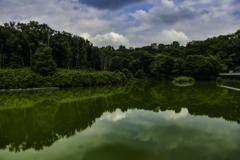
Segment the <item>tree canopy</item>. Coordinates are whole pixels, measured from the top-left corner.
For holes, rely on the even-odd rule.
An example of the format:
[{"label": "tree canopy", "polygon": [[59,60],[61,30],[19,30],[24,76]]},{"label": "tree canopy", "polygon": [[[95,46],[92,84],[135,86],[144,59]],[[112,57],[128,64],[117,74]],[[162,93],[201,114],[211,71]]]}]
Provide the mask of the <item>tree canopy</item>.
[{"label": "tree canopy", "polygon": [[[94,45],[88,40],[76,35],[64,31],[60,32],[53,29],[46,24],[41,24],[36,21],[30,21],[29,23],[11,22],[0,25],[0,69],[7,68],[15,68],[30,67],[36,72],[49,74],[54,68],[79,69],[89,69],[107,71],[111,71],[127,69],[134,75],[137,71],[142,70],[144,74],[158,78],[164,79],[179,76],[192,76],[196,79],[212,79],[216,77],[219,72],[225,72],[236,68],[240,66],[240,29],[232,34],[209,38],[202,41],[192,41],[187,43],[186,46],[181,46],[178,41],[174,41],[170,44],[161,44],[153,43],[147,46],[135,48],[131,47],[127,48],[121,44],[117,50],[113,46],[108,46],[100,48]],[[49,68],[51,63],[52,69]],[[45,66],[49,63],[48,67]]]}]

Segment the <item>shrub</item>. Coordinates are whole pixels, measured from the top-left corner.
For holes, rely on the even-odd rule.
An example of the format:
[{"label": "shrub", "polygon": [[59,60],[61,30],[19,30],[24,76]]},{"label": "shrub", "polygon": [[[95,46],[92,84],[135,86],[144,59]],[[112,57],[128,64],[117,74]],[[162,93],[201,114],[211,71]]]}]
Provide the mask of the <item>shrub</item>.
[{"label": "shrub", "polygon": [[119,70],[115,70],[114,73],[116,73],[121,72]]},{"label": "shrub", "polygon": [[22,88],[45,87],[76,87],[94,85],[98,85],[125,82],[127,79],[125,75],[121,72],[119,71],[118,73],[110,72],[106,71],[92,72],[81,70],[76,71],[72,70],[62,69],[58,69],[58,72],[57,72],[50,76],[47,76],[43,77],[42,75],[34,73],[30,68],[22,68],[20,69],[4,69],[0,70],[0,89]]},{"label": "shrub", "polygon": [[240,71],[240,66],[239,66],[235,68],[236,71]]},{"label": "shrub", "polygon": [[134,75],[134,77],[139,78],[143,78],[144,76],[144,74],[143,69],[142,71],[141,69],[137,71]]},{"label": "shrub", "polygon": [[124,75],[128,78],[132,79],[133,77],[132,73],[127,69],[122,69],[122,73],[124,73]]},{"label": "shrub", "polygon": [[217,77],[216,82],[220,83],[224,81],[222,79],[221,77]]},{"label": "shrub", "polygon": [[175,78],[173,81],[173,83],[186,82],[194,82],[195,80],[191,77],[187,77],[182,76]]}]

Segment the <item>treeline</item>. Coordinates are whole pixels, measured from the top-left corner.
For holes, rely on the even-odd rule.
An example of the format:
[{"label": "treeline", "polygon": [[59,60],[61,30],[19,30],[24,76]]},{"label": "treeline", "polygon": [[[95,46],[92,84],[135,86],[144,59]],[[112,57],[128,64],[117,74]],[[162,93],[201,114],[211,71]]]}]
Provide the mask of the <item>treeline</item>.
[{"label": "treeline", "polygon": [[[89,69],[105,71],[112,71],[126,69],[130,70],[137,78],[145,76],[155,77],[159,79],[167,79],[179,76],[189,76],[198,79],[215,79],[219,72],[225,72],[234,69],[240,65],[240,30],[232,34],[209,38],[203,41],[195,41],[189,42],[186,46],[180,46],[179,42],[175,41],[171,44],[166,45],[154,43],[148,46],[144,46],[140,48],[127,48],[121,44],[117,50],[110,46],[99,48],[95,46],[88,40],[76,35],[63,31],[64,32],[56,31],[46,24],[40,24],[35,21],[30,21],[28,24],[22,23],[9,22],[0,27],[0,68],[14,68],[31,67],[35,72],[52,74],[55,70],[53,66],[60,68],[73,69]],[[39,63],[44,61],[49,66],[45,66],[41,63]],[[44,67],[46,70],[40,70]]]}]

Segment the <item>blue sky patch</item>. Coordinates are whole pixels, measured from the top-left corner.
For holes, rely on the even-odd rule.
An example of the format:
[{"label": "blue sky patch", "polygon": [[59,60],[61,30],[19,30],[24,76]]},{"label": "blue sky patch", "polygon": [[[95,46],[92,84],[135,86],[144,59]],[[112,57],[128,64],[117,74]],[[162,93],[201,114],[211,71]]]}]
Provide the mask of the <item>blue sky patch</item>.
[{"label": "blue sky patch", "polygon": [[236,17],[240,18],[240,11],[238,10],[230,14]]}]

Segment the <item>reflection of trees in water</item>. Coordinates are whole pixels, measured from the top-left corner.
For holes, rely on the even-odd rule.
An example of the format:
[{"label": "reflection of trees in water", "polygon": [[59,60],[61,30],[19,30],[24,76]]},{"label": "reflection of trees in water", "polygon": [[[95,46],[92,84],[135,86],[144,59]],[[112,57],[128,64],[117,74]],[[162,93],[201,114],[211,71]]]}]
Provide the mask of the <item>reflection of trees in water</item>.
[{"label": "reflection of trees in water", "polygon": [[163,87],[152,87],[151,93],[156,100],[160,107],[161,111],[168,110],[173,110],[176,112],[180,112],[181,108],[187,108],[190,114],[195,115],[205,115],[211,117],[222,117],[226,120],[234,121],[240,124],[240,117],[238,116],[240,112],[239,103],[240,105],[240,100],[238,97],[240,96],[240,92],[225,89],[216,87],[216,85],[203,82],[197,82],[193,87],[185,88],[174,87],[170,86],[162,88]]},{"label": "reflection of trees in water", "polygon": [[[4,109],[0,110],[0,148],[5,149],[8,147],[10,151],[15,151],[26,150],[32,148],[36,150],[40,150],[47,146],[51,146],[57,140],[64,137],[69,137],[89,127],[106,111],[113,112],[118,108],[124,111],[131,109],[141,109],[155,111],[159,111],[174,110],[177,114],[183,108],[187,108],[192,115],[206,115],[210,117],[222,117],[227,120],[233,121],[240,123],[239,115],[240,111],[239,104],[239,96],[240,92],[233,91],[217,87],[213,84],[198,82],[191,87],[185,88],[174,87],[170,82],[153,82],[145,81],[132,84],[113,86],[92,87],[68,89],[50,92],[40,92],[28,93],[4,94],[12,101],[10,102],[2,98],[1,108],[7,108],[7,105],[14,104],[8,108],[16,108],[14,109]],[[30,108],[16,107],[26,104]]]}]

